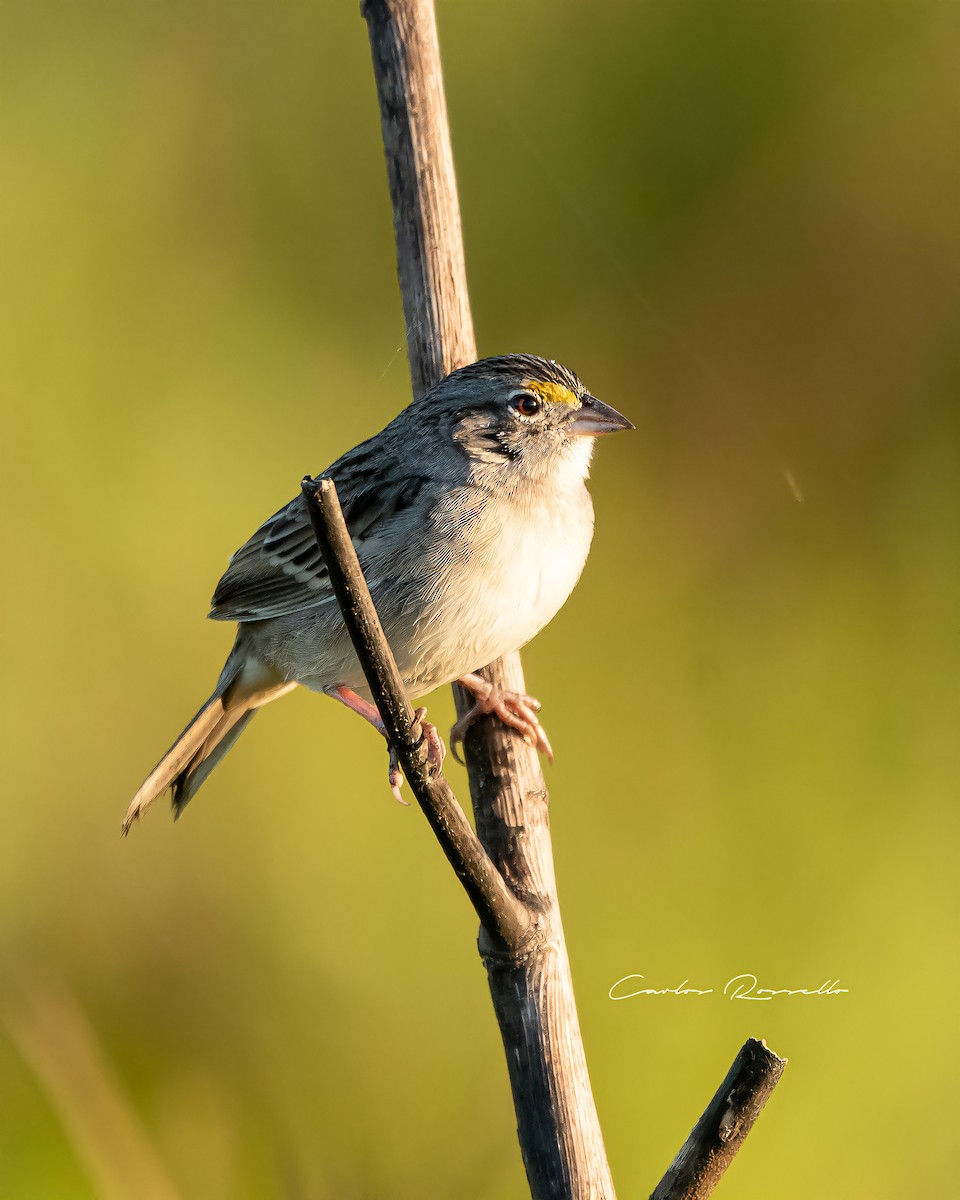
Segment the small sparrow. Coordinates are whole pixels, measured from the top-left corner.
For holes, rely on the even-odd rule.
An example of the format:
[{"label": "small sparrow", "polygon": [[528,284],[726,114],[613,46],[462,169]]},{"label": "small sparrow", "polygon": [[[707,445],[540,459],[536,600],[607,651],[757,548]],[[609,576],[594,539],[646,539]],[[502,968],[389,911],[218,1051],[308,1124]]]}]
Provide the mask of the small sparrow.
[{"label": "small sparrow", "polygon": [[[450,732],[455,746],[477,716],[492,711],[545,754],[551,752],[532,697],[499,691],[475,673],[478,668],[523,646],[552,619],[572,591],[585,564],[593,532],[593,507],[585,486],[595,437],[634,427],[626,418],[588,393],[577,376],[557,363],[526,354],[484,359],[456,371],[413,402],[380,432],[344,455],[325,472],[336,484],[344,515],[379,616],[407,689],[417,697],[456,679],[475,696],[476,705]],[[268,520],[234,555],[213,596],[211,618],[238,622],[238,635],[213,693],[138,790],[123,821],[124,833],[169,786],[177,816],[260,708],[300,685],[336,698],[384,732],[333,593],[301,494]],[[427,725],[432,755],[442,759],[442,743]],[[393,762],[390,783],[399,799],[400,773]]]}]

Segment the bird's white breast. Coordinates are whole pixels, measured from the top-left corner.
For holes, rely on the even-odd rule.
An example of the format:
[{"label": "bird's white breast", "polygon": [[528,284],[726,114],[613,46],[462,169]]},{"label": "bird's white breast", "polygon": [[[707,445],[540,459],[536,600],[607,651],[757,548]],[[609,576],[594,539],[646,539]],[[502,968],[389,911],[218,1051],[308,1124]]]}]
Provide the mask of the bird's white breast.
[{"label": "bird's white breast", "polygon": [[435,600],[426,606],[400,668],[415,692],[424,692],[478,668],[524,645],[552,619],[569,595],[581,574],[589,549],[593,528],[593,506],[581,480],[575,487],[532,489],[489,499],[481,516],[465,537],[464,558],[446,570]]},{"label": "bird's white breast", "polygon": [[[448,490],[428,518],[421,515],[388,545],[384,538],[367,577],[380,581],[373,589],[377,609],[404,681],[416,697],[523,646],[552,619],[577,583],[589,550],[593,529],[593,507],[584,483],[593,439],[582,438],[561,463],[553,461],[545,475],[501,488],[473,484]],[[318,691],[346,685],[367,696],[365,681],[335,605],[331,604],[262,623],[259,634],[261,656],[267,656],[280,674]]]}]

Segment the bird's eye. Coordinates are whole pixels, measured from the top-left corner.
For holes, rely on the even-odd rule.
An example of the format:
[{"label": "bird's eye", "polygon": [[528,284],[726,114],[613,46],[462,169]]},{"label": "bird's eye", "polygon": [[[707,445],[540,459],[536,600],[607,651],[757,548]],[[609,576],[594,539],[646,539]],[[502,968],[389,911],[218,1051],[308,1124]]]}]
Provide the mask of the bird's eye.
[{"label": "bird's eye", "polygon": [[542,406],[542,401],[534,395],[524,393],[516,397],[514,401],[514,405],[519,414],[525,417],[533,417],[539,412]]}]

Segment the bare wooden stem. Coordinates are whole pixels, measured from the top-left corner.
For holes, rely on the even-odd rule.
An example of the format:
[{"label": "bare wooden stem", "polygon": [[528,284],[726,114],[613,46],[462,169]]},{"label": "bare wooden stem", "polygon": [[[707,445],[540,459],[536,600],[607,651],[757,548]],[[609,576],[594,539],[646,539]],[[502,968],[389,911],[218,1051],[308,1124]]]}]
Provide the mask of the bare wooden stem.
[{"label": "bare wooden stem", "polygon": [[686,1140],[650,1200],[703,1200],[711,1194],[741,1145],[780,1078],[787,1062],[769,1050],[763,1041],[751,1038],[743,1046],[715,1095]]},{"label": "bare wooden stem", "polygon": [[[482,930],[480,943],[504,1044],[515,1104],[521,1148],[533,1198],[615,1198],[588,1075],[556,892],[549,828],[547,793],[537,753],[495,719],[484,718],[468,733],[465,748],[478,835],[511,889],[525,904],[537,927],[537,951],[525,955],[493,944]],[[455,368],[477,358],[465,271],[460,218],[432,0],[365,0],[361,8],[368,23],[396,232],[398,271],[405,313],[409,366],[415,395]],[[513,654],[482,670],[485,679],[509,690],[526,691],[519,656]],[[470,702],[455,688],[459,713]]]},{"label": "bare wooden stem", "polygon": [[531,920],[524,905],[514,896],[481,844],[443,774],[430,766],[420,725],[407,698],[399,671],[382,629],[341,510],[334,482],[330,477],[314,480],[308,477],[301,482],[305,503],[342,613],[376,705],[412,791],[475,908],[485,931],[496,946],[526,946],[531,930]]},{"label": "bare wooden stem", "polygon": [[433,0],[362,0],[361,8],[368,25],[394,220],[398,274],[404,308],[409,366],[414,395],[421,394],[455,368],[473,361],[477,356],[466,278],[460,213],[440,59]]},{"label": "bare wooden stem", "polygon": [[[533,1200],[614,1200],[615,1194],[587,1072],[555,884],[546,787],[537,753],[492,716],[474,724],[464,743],[478,836],[509,891],[523,904],[530,921],[519,944],[510,936],[492,938],[484,920],[479,944],[505,1049],[517,1117],[519,1138]],[[432,0],[361,0],[370,38],[396,233],[398,271],[404,307],[409,364],[414,394],[419,395],[450,371],[477,358],[465,272],[460,219]],[[703,1126],[708,1162],[694,1179],[715,1182],[739,1146],[776,1078],[770,1073],[765,1094],[743,1083],[756,1059],[752,1050],[743,1066],[732,1068],[716,1115],[716,1097],[690,1138]],[[519,655],[513,654],[482,669],[484,678],[506,690],[526,691]],[[396,731],[399,753],[409,741],[409,704]],[[680,1178],[680,1163],[699,1161],[693,1143],[669,1170]],[[706,1196],[708,1191],[657,1191],[657,1197]],[[454,686],[458,714],[462,715],[473,701]]]}]

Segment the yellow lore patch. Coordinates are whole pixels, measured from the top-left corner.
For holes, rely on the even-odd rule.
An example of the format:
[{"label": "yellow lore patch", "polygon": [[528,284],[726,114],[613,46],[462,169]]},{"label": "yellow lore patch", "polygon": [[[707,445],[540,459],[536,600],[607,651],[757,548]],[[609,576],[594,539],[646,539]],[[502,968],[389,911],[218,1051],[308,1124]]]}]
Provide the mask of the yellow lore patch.
[{"label": "yellow lore patch", "polygon": [[580,402],[576,395],[568,388],[555,382],[536,380],[526,380],[522,383],[523,388],[535,394],[546,403],[559,403],[576,407],[580,407]]}]

